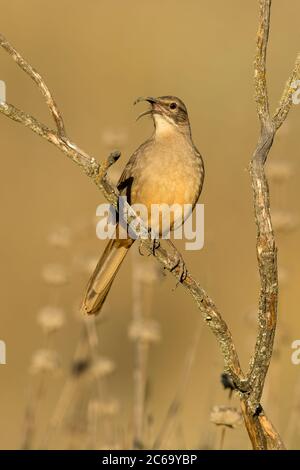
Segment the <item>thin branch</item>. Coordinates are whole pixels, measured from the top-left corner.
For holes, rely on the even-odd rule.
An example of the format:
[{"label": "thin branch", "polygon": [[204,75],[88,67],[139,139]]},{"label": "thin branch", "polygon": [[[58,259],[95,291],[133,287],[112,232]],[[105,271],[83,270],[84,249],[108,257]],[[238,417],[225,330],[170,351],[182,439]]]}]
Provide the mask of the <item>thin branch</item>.
[{"label": "thin branch", "polygon": [[294,89],[290,86],[299,76],[300,65],[298,56],[295,67],[283,93],[279,106],[273,118],[270,117],[266,78],[266,55],[269,33],[271,0],[259,0],[260,12],[255,65],[255,98],[257,105],[257,113],[262,126],[258,142],[251,161],[250,168],[254,200],[255,219],[257,228],[257,257],[261,284],[259,304],[258,323],[258,332],[254,355],[251,361],[249,374],[247,376],[250,382],[250,393],[248,398],[242,397],[241,405],[247,430],[254,448],[259,449],[284,449],[284,445],[276,430],[265,415],[260,403],[266,377],[273,351],[273,346],[277,320],[278,287],[277,249],[271,219],[269,189],[264,167],[277,130],[285,120],[291,107]]},{"label": "thin branch", "polygon": [[270,18],[271,0],[260,0],[259,5],[259,26],[257,34],[257,39],[256,48],[254,80],[255,82],[255,99],[257,107],[257,113],[262,124],[269,118],[269,107],[268,94],[266,80],[266,64],[267,48],[269,33]]},{"label": "thin branch", "polygon": [[260,407],[260,402],[265,380],[273,350],[273,344],[276,327],[278,294],[277,252],[271,218],[269,192],[268,184],[264,170],[264,166],[271,148],[276,130],[269,114],[269,104],[266,79],[266,55],[269,33],[271,0],[259,0],[260,11],[254,76],[255,82],[255,97],[257,105],[257,113],[261,123],[261,130],[257,146],[252,158],[250,168],[254,201],[255,218],[257,229],[257,256],[261,287],[259,303],[258,324],[258,333],[255,348],[255,352],[252,361],[249,374],[251,391],[246,408],[250,407],[251,412],[255,415]]},{"label": "thin branch", "polygon": [[[264,167],[277,130],[285,119],[291,106],[291,94],[290,87],[286,87],[277,111],[272,119],[268,113],[269,105],[265,76],[266,66],[266,50],[268,41],[270,22],[270,14],[271,0],[260,0],[260,12],[255,67],[255,82],[256,102],[258,103],[257,112],[262,124],[258,143],[252,158],[250,167],[254,200],[255,218],[257,229],[257,255],[261,286],[259,305],[258,332],[254,356],[252,360],[249,375],[251,392],[248,403],[253,413],[259,406],[265,380],[273,350],[273,345],[277,319],[278,285],[277,252],[271,217],[268,181],[265,174]],[[287,83],[292,83],[299,72],[299,56],[293,72]],[[257,63],[261,72],[257,74]]]},{"label": "thin branch", "polygon": [[292,97],[296,90],[300,85],[299,83],[297,83],[300,79],[300,52],[296,59],[295,65],[290,77],[287,82],[280,101],[279,105],[274,114],[273,119],[276,129],[280,127],[285,120],[290,110],[293,103],[292,101]]},{"label": "thin branch", "polygon": [[56,124],[57,130],[60,136],[64,137],[65,133],[65,128],[62,116],[59,110],[51,93],[40,74],[30,65],[12,45],[8,42],[4,36],[0,32],[0,45],[13,59],[22,70],[35,82],[45,99],[47,105],[51,113]]},{"label": "thin branch", "polygon": [[30,129],[35,133],[53,144],[57,147],[77,164],[82,167],[89,176],[96,176],[99,172],[100,166],[95,159],[80,151],[80,149],[73,145],[67,140],[59,135],[55,130],[51,129],[29,114],[28,114],[12,105],[8,103],[0,102],[0,112],[14,121],[22,124]]}]

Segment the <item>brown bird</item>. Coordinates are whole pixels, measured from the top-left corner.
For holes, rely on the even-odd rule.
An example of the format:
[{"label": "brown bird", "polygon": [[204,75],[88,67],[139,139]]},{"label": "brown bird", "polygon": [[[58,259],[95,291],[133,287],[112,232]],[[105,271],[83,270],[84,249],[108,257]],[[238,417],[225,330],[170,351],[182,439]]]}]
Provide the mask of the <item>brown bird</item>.
[{"label": "brown bird", "polygon": [[[165,204],[170,207],[175,204],[182,206],[188,204],[194,208],[202,189],[204,178],[204,167],[202,157],[192,141],[191,130],[186,106],[179,98],[172,96],[164,96],[157,98],[140,98],[135,102],[146,101],[151,105],[150,109],[138,116],[151,115],[154,123],[154,133],[133,154],[129,160],[122,174],[117,187],[121,195],[126,195],[129,204],[143,204],[147,209],[147,220],[143,219],[149,227],[161,235],[163,231],[160,219],[158,228],[150,225],[155,223],[151,217],[151,208],[153,204]],[[135,240],[129,237],[122,239],[118,236],[119,228],[117,225],[117,236],[109,241],[88,284],[82,307],[83,312],[90,314],[97,314],[100,310],[110,289],[117,272],[129,249]],[[173,229],[184,222],[183,212],[179,213],[171,218],[169,229]]]}]

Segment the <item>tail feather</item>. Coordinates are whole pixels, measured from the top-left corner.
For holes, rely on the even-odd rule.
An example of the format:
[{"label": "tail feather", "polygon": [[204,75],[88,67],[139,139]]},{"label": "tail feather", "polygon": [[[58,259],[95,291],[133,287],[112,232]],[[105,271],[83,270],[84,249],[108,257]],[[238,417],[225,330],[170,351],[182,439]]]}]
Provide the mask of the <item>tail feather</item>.
[{"label": "tail feather", "polygon": [[104,252],[99,261],[91,278],[88,283],[82,306],[83,312],[89,314],[98,314],[107,296],[116,275],[128,251],[134,240],[127,240],[111,239],[107,245]]}]

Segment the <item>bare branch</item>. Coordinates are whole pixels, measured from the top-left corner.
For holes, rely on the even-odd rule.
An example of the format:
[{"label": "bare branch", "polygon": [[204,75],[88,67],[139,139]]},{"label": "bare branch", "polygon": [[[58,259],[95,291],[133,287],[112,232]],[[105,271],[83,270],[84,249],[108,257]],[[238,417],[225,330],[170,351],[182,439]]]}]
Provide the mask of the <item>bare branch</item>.
[{"label": "bare branch", "polygon": [[295,65],[290,77],[287,82],[280,101],[279,105],[274,114],[273,119],[276,129],[280,127],[285,120],[292,105],[292,97],[296,90],[300,85],[298,82],[300,79],[300,52],[296,59]]},{"label": "bare branch", "polygon": [[257,108],[257,112],[261,123],[266,122],[269,118],[269,107],[266,77],[266,64],[267,48],[269,33],[270,18],[271,0],[259,0],[259,26],[257,34],[256,51],[254,67],[255,67],[254,77],[255,93],[255,97]]},{"label": "bare branch", "polygon": [[261,130],[257,145],[250,164],[254,202],[255,218],[257,229],[257,256],[261,287],[260,292],[258,320],[258,331],[254,355],[251,361],[249,374],[247,376],[250,382],[250,393],[248,397],[242,397],[241,404],[246,427],[254,449],[284,449],[284,445],[279,435],[264,413],[260,403],[266,377],[273,351],[273,346],[277,320],[278,288],[277,250],[272,225],[268,182],[265,174],[264,167],[277,130],[286,118],[291,105],[292,90],[290,86],[299,73],[299,57],[297,60],[295,68],[289,80],[278,108],[273,118],[270,117],[266,78],[266,56],[270,23],[270,16],[271,0],[259,0],[260,14],[255,65],[255,95],[258,117],[261,123]]},{"label": "bare branch", "polygon": [[0,102],[0,112],[9,118],[31,129],[35,133],[42,137],[53,144],[57,147],[77,164],[82,167],[87,174],[91,176],[97,176],[100,167],[96,160],[83,152],[77,147],[61,136],[54,130],[49,128],[34,117],[15,107],[11,104]]},{"label": "bare branch", "polygon": [[259,410],[259,413],[253,415],[253,414],[249,408],[246,399],[241,399],[241,408],[243,415],[246,427],[254,450],[285,450],[284,444],[280,436],[276,430],[273,425],[267,417],[262,409]]},{"label": "bare branch", "polygon": [[56,124],[57,130],[60,136],[65,136],[65,129],[62,116],[55,102],[53,97],[41,76],[20,54],[7,40],[0,32],[0,45],[13,59],[17,64],[36,84],[40,90],[45,99],[47,104]]}]

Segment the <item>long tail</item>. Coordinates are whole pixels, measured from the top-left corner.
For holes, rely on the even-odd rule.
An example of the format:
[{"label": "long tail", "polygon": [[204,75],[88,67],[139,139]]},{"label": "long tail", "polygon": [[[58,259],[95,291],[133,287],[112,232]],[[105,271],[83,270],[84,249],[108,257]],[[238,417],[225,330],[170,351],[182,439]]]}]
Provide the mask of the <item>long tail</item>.
[{"label": "long tail", "polygon": [[89,314],[98,314],[112,285],[114,279],[126,255],[134,240],[130,239],[126,239],[122,240],[118,239],[111,239],[107,245],[104,252],[99,261],[91,278],[88,283],[82,306],[82,312]]}]

